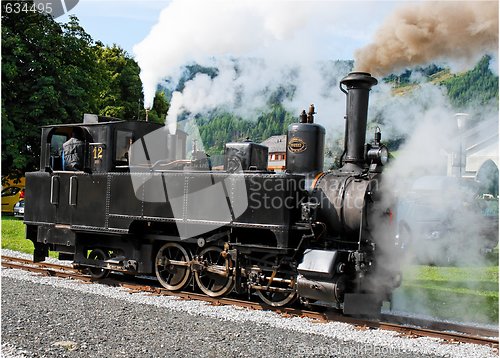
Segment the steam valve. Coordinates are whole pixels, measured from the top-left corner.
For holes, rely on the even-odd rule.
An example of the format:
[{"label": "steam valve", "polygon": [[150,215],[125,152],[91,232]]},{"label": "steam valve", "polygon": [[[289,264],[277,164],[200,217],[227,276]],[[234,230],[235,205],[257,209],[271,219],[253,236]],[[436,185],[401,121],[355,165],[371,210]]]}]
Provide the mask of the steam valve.
[{"label": "steam valve", "polygon": [[309,108],[309,110],[307,116],[307,123],[314,123],[314,114],[316,114],[314,104],[311,104]]},{"label": "steam valve", "polygon": [[307,123],[307,117],[308,117],[305,111],[306,110],[303,110],[299,117],[300,120],[298,121],[301,123]]}]

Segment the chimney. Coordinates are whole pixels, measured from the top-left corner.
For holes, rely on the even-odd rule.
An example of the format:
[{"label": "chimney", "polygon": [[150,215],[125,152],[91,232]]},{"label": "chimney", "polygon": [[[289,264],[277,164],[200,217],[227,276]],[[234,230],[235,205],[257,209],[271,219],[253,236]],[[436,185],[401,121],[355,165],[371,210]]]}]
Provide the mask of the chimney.
[{"label": "chimney", "polygon": [[[340,81],[340,89],[347,95],[346,104],[346,121],[345,144],[345,151],[343,160],[344,164],[342,168],[343,171],[352,171],[359,172],[363,168],[365,161],[364,157],[366,133],[369,92],[372,86],[376,85],[378,81],[368,73],[362,72],[351,72]],[[342,86],[346,86],[346,91]]]}]

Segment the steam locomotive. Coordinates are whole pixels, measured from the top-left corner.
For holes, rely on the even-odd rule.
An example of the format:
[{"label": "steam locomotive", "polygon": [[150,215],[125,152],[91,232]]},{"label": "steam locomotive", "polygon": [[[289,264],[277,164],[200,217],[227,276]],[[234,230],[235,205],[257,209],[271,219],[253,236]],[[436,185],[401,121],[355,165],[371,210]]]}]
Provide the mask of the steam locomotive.
[{"label": "steam locomotive", "polygon": [[[162,286],[171,291],[182,290],[190,284],[212,297],[224,296],[232,292],[256,294],[268,305],[284,306],[299,298],[303,303],[323,302],[342,310],[346,314],[371,314],[379,312],[382,302],[390,299],[392,290],[399,285],[400,273],[389,257],[394,245],[390,222],[391,216],[379,187],[383,167],[388,158],[387,148],[381,144],[380,130],[376,131],[373,143],[365,144],[369,91],[378,81],[368,73],[352,72],[340,81],[340,88],[347,97],[345,149],[342,159],[343,166],[338,170],[323,171],[325,129],[314,122],[314,107],[300,115],[300,121],[289,126],[287,136],[286,172],[278,173],[267,170],[268,147],[248,141],[226,144],[223,170],[214,170],[209,157],[194,147],[192,153],[186,153],[187,134],[181,130],[171,134],[164,126],[147,122],[129,122],[88,115],[81,124],[47,126],[42,128],[40,171],[26,174],[26,198],[25,219],[27,238],[34,243],[34,261],[44,261],[49,250],[59,252],[59,258],[73,260],[74,266],[88,271],[94,277],[104,277],[112,271],[130,274],[154,274]],[[84,143],[82,171],[64,171],[60,147],[76,131]]]}]

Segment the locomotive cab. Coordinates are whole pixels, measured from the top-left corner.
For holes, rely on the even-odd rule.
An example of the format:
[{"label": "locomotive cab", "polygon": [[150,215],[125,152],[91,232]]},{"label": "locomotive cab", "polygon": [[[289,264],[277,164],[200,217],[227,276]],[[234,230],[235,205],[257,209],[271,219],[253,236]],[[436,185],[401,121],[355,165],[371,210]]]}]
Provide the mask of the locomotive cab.
[{"label": "locomotive cab", "polygon": [[[85,173],[101,173],[117,171],[126,171],[130,165],[129,150],[132,143],[153,131],[164,127],[160,124],[144,122],[129,122],[107,117],[96,117],[97,121],[91,121],[87,120],[79,124],[57,125],[42,127],[42,143],[40,168],[46,172],[65,171],[63,153],[63,143],[70,139],[73,132],[84,143],[83,156],[81,165]],[[179,140],[179,147],[183,148],[185,144],[186,133],[179,131],[176,136]],[[185,156],[185,151],[180,150],[172,160],[179,159]]]},{"label": "locomotive cab", "polygon": [[[26,204],[24,221],[27,225],[27,236],[35,245],[35,261],[44,260],[49,250],[57,251],[69,257],[73,257],[75,250],[77,230],[88,230],[88,228],[100,228],[109,226],[106,202],[110,195],[107,191],[108,173],[128,173],[130,169],[130,145],[147,134],[165,127],[157,123],[123,121],[112,118],[85,115],[84,123],[56,125],[42,127],[41,144],[40,171],[26,174]],[[79,166],[73,170],[69,170],[65,163],[63,145],[73,136],[80,139],[82,148],[80,152]],[[176,137],[180,147],[184,146],[186,135],[179,130]],[[185,151],[179,150],[177,156],[185,156]],[[176,158],[168,158],[163,154],[164,159],[171,161]]]}]

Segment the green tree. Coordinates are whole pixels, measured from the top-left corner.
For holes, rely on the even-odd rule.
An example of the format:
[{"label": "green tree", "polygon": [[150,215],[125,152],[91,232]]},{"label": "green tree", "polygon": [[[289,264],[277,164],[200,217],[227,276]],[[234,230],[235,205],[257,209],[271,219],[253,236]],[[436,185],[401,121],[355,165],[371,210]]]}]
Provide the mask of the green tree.
[{"label": "green tree", "polygon": [[140,70],[138,64],[128,55],[126,51],[115,45],[111,47],[105,47],[102,43],[98,42],[95,47],[95,49],[98,59],[98,69],[102,74],[102,79],[101,88],[98,101],[99,114],[129,120],[138,120],[143,106],[142,84],[139,77]]},{"label": "green tree", "polygon": [[[115,45],[108,47],[99,42],[95,43],[89,34],[80,26],[76,17],[70,17],[69,23],[61,24],[54,21],[52,17],[36,12],[18,13],[2,11],[2,160],[3,174],[21,175],[26,171],[35,170],[39,165],[40,142],[39,127],[44,125],[81,122],[84,113],[94,113],[129,120],[144,120],[142,85],[139,76],[139,66],[124,50]],[[162,93],[157,95],[152,112],[152,118],[159,122],[164,120],[169,104]],[[30,0],[23,3],[31,4]],[[2,2],[3,7],[8,2]]]},{"label": "green tree", "polygon": [[[169,107],[169,103],[166,98],[164,91],[157,91],[154,98],[152,107],[148,113],[148,121],[156,123],[164,124]],[[144,109],[141,113],[144,113],[144,117],[141,117],[141,119],[145,117]]]},{"label": "green tree", "polygon": [[40,146],[39,126],[59,123],[78,122],[85,112],[96,113],[100,82],[99,77],[95,75],[97,61],[91,38],[78,23],[76,17],[71,17],[67,24],[58,24],[49,16],[36,12],[18,13],[2,11],[2,166],[4,175],[21,173],[38,167]]}]

